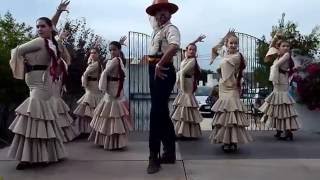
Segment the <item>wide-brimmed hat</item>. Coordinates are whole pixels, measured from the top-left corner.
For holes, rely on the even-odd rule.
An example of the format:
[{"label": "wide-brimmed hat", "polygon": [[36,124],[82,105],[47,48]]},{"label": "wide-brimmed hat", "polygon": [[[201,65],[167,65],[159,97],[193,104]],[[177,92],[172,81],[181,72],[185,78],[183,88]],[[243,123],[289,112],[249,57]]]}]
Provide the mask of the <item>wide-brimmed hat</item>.
[{"label": "wide-brimmed hat", "polygon": [[170,14],[173,14],[177,12],[178,8],[178,6],[172,3],[171,3],[167,0],[156,0],[155,3],[150,6],[146,9],[146,11],[149,15],[154,16],[159,9],[165,9],[169,10]]}]

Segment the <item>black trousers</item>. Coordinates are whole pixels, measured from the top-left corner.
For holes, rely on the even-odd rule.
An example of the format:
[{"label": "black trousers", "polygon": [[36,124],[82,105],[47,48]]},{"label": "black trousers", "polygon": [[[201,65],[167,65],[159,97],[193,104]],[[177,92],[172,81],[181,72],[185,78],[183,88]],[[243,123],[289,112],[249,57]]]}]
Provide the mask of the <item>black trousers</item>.
[{"label": "black trousers", "polygon": [[169,98],[174,86],[176,79],[175,67],[171,64],[164,66],[170,69],[163,71],[168,76],[164,79],[154,78],[155,74],[155,65],[149,64],[149,75],[151,98],[151,104],[150,121],[149,142],[149,146],[150,154],[159,154],[160,152],[161,143],[162,141],[164,153],[175,153],[175,136],[174,127],[169,114],[169,107],[168,109]]}]

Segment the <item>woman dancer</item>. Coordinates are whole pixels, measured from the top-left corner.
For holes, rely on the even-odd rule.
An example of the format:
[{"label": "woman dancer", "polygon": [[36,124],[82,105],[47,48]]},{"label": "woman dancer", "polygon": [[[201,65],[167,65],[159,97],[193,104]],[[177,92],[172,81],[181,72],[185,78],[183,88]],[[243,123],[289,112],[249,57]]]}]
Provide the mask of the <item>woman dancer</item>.
[{"label": "woman dancer", "polygon": [[[272,81],[274,87],[273,91],[265,100],[264,104],[259,108],[264,114],[261,121],[266,123],[272,128],[276,129],[277,133],[274,135],[277,139],[288,140],[286,139],[293,140],[293,135],[292,131],[298,130],[300,126],[297,120],[297,113],[294,107],[295,102],[293,98],[289,95],[289,78],[292,74],[294,65],[290,52],[290,43],[283,38],[282,33],[278,32],[273,39],[269,50],[266,56],[265,61],[267,62],[272,60],[272,56],[276,54],[277,58],[274,61],[270,71],[270,75],[269,80]],[[286,133],[282,138],[281,135],[284,131]]]},{"label": "woman dancer", "polygon": [[181,137],[192,138],[196,138],[201,136],[201,129],[199,124],[202,120],[202,117],[198,109],[198,104],[195,98],[194,93],[197,88],[197,83],[201,75],[200,68],[197,62],[196,56],[197,48],[196,43],[201,42],[206,37],[203,35],[199,37],[195,41],[189,44],[186,49],[186,58],[181,62],[180,69],[177,73],[177,85],[180,91],[173,103],[173,105],[175,108],[172,117],[174,124],[176,136]]},{"label": "woman dancer", "polygon": [[65,157],[64,147],[62,143],[61,131],[56,122],[57,112],[55,111],[50,84],[51,81],[58,81],[57,65],[60,60],[61,54],[58,47],[58,44],[54,37],[55,34],[52,22],[49,18],[42,17],[37,20],[37,30],[39,37],[18,47],[12,51],[10,65],[15,78],[20,79],[25,78],[26,83],[30,90],[30,97],[25,100],[16,110],[17,116],[9,128],[15,135],[9,150],[9,156],[20,161],[16,168],[19,170],[31,167],[34,163],[44,165],[50,162],[56,162]]},{"label": "woman dancer", "polygon": [[128,118],[129,111],[128,110],[123,102],[123,85],[125,77],[125,71],[124,66],[125,58],[123,57],[123,53],[121,53],[121,45],[118,41],[114,41],[109,44],[109,49],[112,59],[107,62],[106,67],[101,75],[99,83],[99,88],[105,92],[104,97],[94,111],[94,115],[91,123],[92,131],[89,137],[89,141],[92,141],[96,144],[101,146],[105,149],[110,150],[114,150],[121,149],[127,146],[128,140],[128,133],[132,128]]},{"label": "woman dancer", "polygon": [[78,129],[80,133],[86,136],[87,135],[91,132],[90,122],[91,122],[93,115],[93,113],[95,109],[99,103],[103,95],[101,91],[99,90],[98,85],[100,75],[102,71],[102,66],[100,62],[99,55],[99,49],[97,48],[92,48],[90,51],[90,55],[88,61],[88,66],[83,74],[81,79],[82,83],[82,85],[85,89],[85,94],[77,101],[78,105],[74,112],[77,118],[76,117],[75,125]]},{"label": "woman dancer", "polygon": [[235,31],[229,31],[223,39],[217,46],[213,48],[212,53],[213,57],[211,63],[219,54],[219,48],[220,50],[225,43],[227,50],[226,55],[221,54],[223,59],[220,65],[221,73],[221,77],[219,81],[219,98],[212,107],[212,111],[215,113],[213,119],[213,130],[210,136],[211,142],[218,143],[223,143],[222,149],[226,152],[234,152],[238,149],[237,144],[240,143],[246,143],[252,140],[251,136],[248,133],[245,128],[245,127],[249,126],[249,122],[246,118],[245,112],[245,108],[240,99],[241,84],[242,74],[246,66],[245,61],[242,55],[238,50],[238,38],[234,32]]}]

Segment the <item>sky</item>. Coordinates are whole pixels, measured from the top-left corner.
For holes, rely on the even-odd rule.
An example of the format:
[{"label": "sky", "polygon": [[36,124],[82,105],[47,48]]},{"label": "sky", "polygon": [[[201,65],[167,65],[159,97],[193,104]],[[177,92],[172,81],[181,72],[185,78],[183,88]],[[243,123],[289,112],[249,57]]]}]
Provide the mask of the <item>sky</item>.
[{"label": "sky", "polygon": [[[236,29],[236,31],[245,33],[260,38],[263,34],[270,40],[270,33],[273,25],[277,24],[283,12],[286,13],[286,20],[290,20],[298,23],[300,32],[307,34],[310,33],[315,26],[320,24],[320,15],[319,11],[320,5],[320,0],[170,0],[170,2],[177,4],[179,8],[178,12],[172,16],[172,22],[180,29],[183,47],[196,38],[201,34],[205,34],[207,37],[204,42],[198,45],[198,52],[199,56],[204,57],[199,60],[200,66],[207,69],[216,69],[217,63],[212,67],[208,67],[210,50],[224,35],[230,28]],[[151,34],[152,30],[145,10],[152,2],[152,0],[71,0],[69,7],[69,18],[73,19],[85,17],[87,21],[88,27],[92,28],[96,34],[103,36],[106,40],[118,40],[120,36],[128,34],[128,31],[133,31]],[[35,22],[38,17],[45,16],[51,17],[54,13],[61,0],[0,0],[0,16],[9,10],[19,22],[25,22],[31,26],[35,26]],[[65,14],[60,18],[65,19]]]}]

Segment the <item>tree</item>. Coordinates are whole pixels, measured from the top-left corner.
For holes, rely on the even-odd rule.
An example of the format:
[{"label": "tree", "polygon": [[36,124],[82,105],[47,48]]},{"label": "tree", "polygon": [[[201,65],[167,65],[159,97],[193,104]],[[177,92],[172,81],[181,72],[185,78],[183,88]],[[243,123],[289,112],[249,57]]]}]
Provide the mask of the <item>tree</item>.
[{"label": "tree", "polygon": [[[286,39],[290,42],[292,49],[298,49],[299,54],[305,56],[313,57],[317,54],[320,44],[320,26],[315,26],[310,34],[304,35],[299,32],[297,23],[290,21],[285,21],[285,15],[283,12],[281,19],[279,20],[277,25],[272,26],[272,30],[270,34],[272,38],[277,31],[282,31],[284,35],[285,39]],[[263,35],[261,43],[258,44],[259,64],[262,65],[254,71],[254,75],[257,82],[263,86],[270,86],[269,77],[271,63],[264,63],[264,58],[268,50],[269,45],[266,41]]]},{"label": "tree", "polygon": [[70,101],[74,101],[73,98],[77,98],[78,94],[83,94],[83,89],[81,86],[81,77],[87,65],[87,60],[89,56],[89,52],[90,48],[97,47],[100,51],[100,58],[103,62],[107,54],[108,50],[108,45],[107,41],[100,36],[94,33],[93,29],[87,27],[85,18],[77,19],[73,20],[67,19],[65,24],[63,25],[60,24],[60,29],[67,30],[70,34],[65,41],[65,44],[72,58],[71,63],[68,70],[67,93],[68,95],[72,94],[76,96],[71,98]]},{"label": "tree", "polygon": [[282,31],[284,34],[285,39],[286,39],[290,42],[292,49],[299,49],[301,54],[301,55],[305,55],[311,57],[312,57],[317,53],[320,43],[320,28],[319,26],[315,26],[309,35],[302,35],[298,29],[298,24],[292,21],[289,21],[285,22],[285,14],[283,13],[281,18],[278,23],[279,24],[272,27],[271,38],[275,35],[277,31]]},{"label": "tree", "polygon": [[22,44],[34,38],[32,31],[32,27],[28,26],[24,23],[16,22],[11,13],[7,12],[4,16],[0,16],[0,80],[1,84],[0,93],[0,137],[7,139],[10,139],[9,134],[7,127],[12,119],[14,117],[9,118],[15,108],[16,104],[20,103],[28,95],[28,91],[27,87],[23,81],[14,79],[12,76],[11,70],[9,65],[10,53],[11,49],[14,49],[17,45]]},{"label": "tree", "polygon": [[28,26],[24,23],[16,22],[11,13],[7,12],[2,18],[0,15],[0,82],[2,83],[0,91],[0,102],[4,104],[8,104],[13,102],[15,103],[19,102],[26,97],[27,93],[28,93],[27,88],[23,81],[13,79],[9,63],[11,49],[14,49],[17,45],[22,44],[30,40],[36,36],[32,32],[32,27]]},{"label": "tree", "polygon": [[271,63],[268,63],[264,62],[264,58],[269,48],[269,44],[266,41],[265,36],[262,36],[261,41],[258,42],[258,46],[257,50],[259,66],[254,70],[254,78],[256,82],[259,82],[259,86],[262,87],[271,87],[272,85],[270,81],[268,79],[270,73],[270,69]]},{"label": "tree", "polygon": [[93,47],[98,47],[100,51],[100,55],[103,57],[107,56],[108,50],[108,41],[100,36],[94,33],[93,29],[87,27],[86,24],[86,20],[87,19],[83,18],[81,19],[77,19],[73,20],[67,19],[65,25],[59,25],[63,28],[60,28],[69,31],[70,35],[66,40],[66,43],[75,50],[79,48],[84,48],[85,52],[88,53],[89,49]]}]

